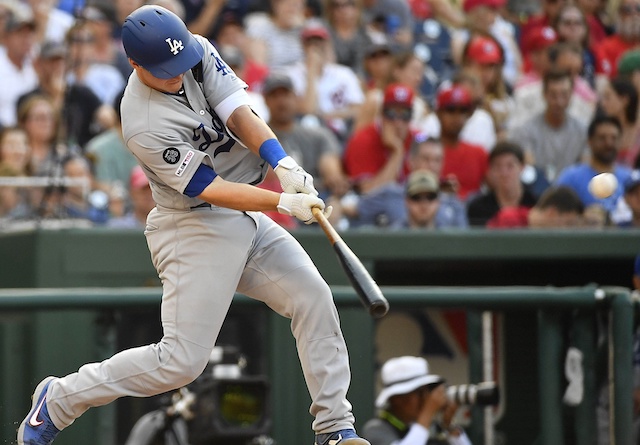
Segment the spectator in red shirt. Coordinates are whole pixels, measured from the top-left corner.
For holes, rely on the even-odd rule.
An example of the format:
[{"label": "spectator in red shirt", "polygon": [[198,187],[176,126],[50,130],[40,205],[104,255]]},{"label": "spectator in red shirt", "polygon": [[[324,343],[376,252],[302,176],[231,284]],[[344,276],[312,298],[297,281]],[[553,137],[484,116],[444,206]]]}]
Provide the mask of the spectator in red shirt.
[{"label": "spectator in red shirt", "polygon": [[600,44],[596,46],[597,67],[597,72],[604,74],[611,78],[617,76],[617,64],[623,53],[631,49],[640,48],[640,0],[622,0],[619,5],[618,10],[618,17],[616,25],[616,33],[603,39]]},{"label": "spectator in red shirt", "polygon": [[363,128],[355,133],[348,142],[345,150],[344,161],[346,171],[360,193],[365,194],[383,185],[394,182],[401,183],[405,179],[408,169],[406,162],[406,155],[409,150],[413,135],[409,125],[412,115],[413,92],[410,88],[401,84],[391,84],[385,89],[381,119]]},{"label": "spectator in red shirt", "polygon": [[407,159],[414,133],[409,127],[412,116],[413,92],[410,87],[395,83],[385,87],[381,118],[355,132],[348,142],[345,150],[344,159],[345,170],[360,195],[356,225],[367,224],[383,225],[396,218],[395,212],[403,212],[401,202],[403,195],[403,183],[409,171]]},{"label": "spectator in red shirt", "polygon": [[478,192],[484,181],[488,166],[488,154],[481,146],[467,143],[459,139],[460,133],[465,124],[474,111],[474,103],[471,92],[465,87],[460,85],[454,85],[439,92],[436,102],[436,111],[441,127],[441,138],[445,151],[442,175],[446,177],[454,176],[459,184],[458,197],[464,201],[471,193]]}]

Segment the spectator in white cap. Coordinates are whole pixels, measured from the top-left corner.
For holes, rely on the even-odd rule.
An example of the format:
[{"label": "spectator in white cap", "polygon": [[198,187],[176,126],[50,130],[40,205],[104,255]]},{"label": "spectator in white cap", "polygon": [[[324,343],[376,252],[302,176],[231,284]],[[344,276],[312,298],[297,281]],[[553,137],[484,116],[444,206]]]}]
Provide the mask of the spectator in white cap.
[{"label": "spectator in white cap", "polygon": [[429,373],[429,367],[426,359],[420,357],[404,356],[390,359],[383,365],[381,372],[383,387],[375,401],[376,407],[380,410],[378,416],[368,421],[364,426],[361,434],[373,445],[421,445],[439,443],[447,443],[453,445],[470,445],[471,443],[462,429],[452,425],[451,421],[457,408],[456,404],[447,399],[444,377]]}]

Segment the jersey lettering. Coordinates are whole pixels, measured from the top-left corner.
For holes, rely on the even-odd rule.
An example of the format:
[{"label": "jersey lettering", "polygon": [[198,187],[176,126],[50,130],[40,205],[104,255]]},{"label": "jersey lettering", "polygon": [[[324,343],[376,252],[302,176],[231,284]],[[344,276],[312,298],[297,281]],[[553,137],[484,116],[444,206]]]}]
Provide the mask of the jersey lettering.
[{"label": "jersey lettering", "polygon": [[222,76],[224,76],[230,73],[230,70],[223,60],[214,54],[212,52],[211,54],[215,59],[215,65],[217,72],[221,72]]},{"label": "jersey lettering", "polygon": [[217,147],[214,152],[214,159],[218,154],[226,152],[230,152],[235,142],[235,140],[234,139],[229,137],[227,141],[223,144]]},{"label": "jersey lettering", "polygon": [[172,39],[168,37],[165,41],[168,43],[170,51],[171,51],[174,56],[178,54],[180,50],[181,52],[184,48],[183,44],[181,40]]},{"label": "jersey lettering", "polygon": [[[203,123],[201,123],[197,128],[193,129],[193,135],[192,140],[195,142],[199,141],[202,137],[205,141],[199,145],[198,148],[199,151],[206,151],[213,142],[214,142],[208,132],[206,130]],[[218,142],[220,138],[215,142]]]},{"label": "jersey lettering", "polygon": [[215,149],[214,154],[214,158],[220,153],[229,152],[235,143],[235,139],[228,137],[224,131],[215,131],[218,129],[214,129],[215,133],[215,140],[212,136],[206,129],[203,123],[201,123],[197,128],[193,129],[193,135],[192,139],[195,143],[201,139],[205,140],[198,146],[198,151],[206,151],[212,144],[221,142],[227,136],[227,140]]}]

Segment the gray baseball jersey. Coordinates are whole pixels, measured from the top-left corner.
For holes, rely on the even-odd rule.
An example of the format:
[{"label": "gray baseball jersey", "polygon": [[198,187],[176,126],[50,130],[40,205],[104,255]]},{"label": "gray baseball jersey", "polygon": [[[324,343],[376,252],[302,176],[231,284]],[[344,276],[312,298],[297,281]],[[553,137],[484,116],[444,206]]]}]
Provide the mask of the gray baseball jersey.
[{"label": "gray baseball jersey", "polygon": [[[247,86],[224,62],[215,48],[204,37],[195,37],[205,49],[202,66],[204,82],[197,82],[192,71],[186,72],[183,79],[183,94],[170,94],[157,91],[143,84],[134,72],[131,76],[121,106],[124,141],[143,167],[149,179],[154,199],[162,207],[174,209],[187,209],[202,204],[201,200],[183,195],[184,191],[196,169],[202,163],[211,166],[224,180],[253,184],[261,182],[267,169],[268,164],[234,139],[219,117],[221,103],[231,94],[244,91]],[[247,95],[246,104],[250,103]]]}]

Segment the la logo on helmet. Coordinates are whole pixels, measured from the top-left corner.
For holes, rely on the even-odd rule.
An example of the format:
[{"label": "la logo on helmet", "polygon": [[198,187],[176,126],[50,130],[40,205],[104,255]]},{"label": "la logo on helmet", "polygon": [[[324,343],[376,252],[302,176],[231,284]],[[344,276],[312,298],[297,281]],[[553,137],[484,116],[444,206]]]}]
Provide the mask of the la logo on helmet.
[{"label": "la logo on helmet", "polygon": [[165,41],[168,43],[170,50],[171,51],[173,55],[177,55],[179,51],[183,50],[184,48],[182,41],[169,38],[168,37]]}]

